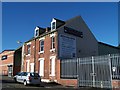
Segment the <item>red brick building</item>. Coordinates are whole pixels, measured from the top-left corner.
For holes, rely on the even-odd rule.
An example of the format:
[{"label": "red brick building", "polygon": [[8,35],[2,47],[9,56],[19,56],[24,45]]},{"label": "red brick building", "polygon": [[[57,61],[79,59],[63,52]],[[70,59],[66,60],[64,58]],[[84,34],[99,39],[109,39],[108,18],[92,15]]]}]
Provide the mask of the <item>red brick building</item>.
[{"label": "red brick building", "polygon": [[1,70],[0,73],[2,75],[6,75],[11,76],[13,73],[13,66],[14,56],[14,52],[16,51],[12,50],[4,50],[4,51],[0,53],[0,66]]},{"label": "red brick building", "polygon": [[4,50],[4,51],[0,53],[0,66],[1,70],[0,71],[0,75],[8,75],[9,77],[15,75],[16,73],[21,71],[21,63],[22,51],[22,47],[17,48],[19,49],[13,50]]},{"label": "red brick building", "polygon": [[[42,28],[38,26],[35,28],[34,37],[23,44],[22,51],[22,56],[21,71],[34,72],[38,72],[42,78],[42,81],[48,82],[53,81],[57,82],[64,85],[77,85],[77,79],[61,79],[60,76],[60,60],[67,58],[73,58],[89,56],[94,55],[98,55],[98,46],[97,41],[94,36],[90,31],[89,29],[83,20],[80,16],[78,16],[66,21],[59,20],[55,18],[53,18],[51,24],[51,28],[47,27],[48,28]],[[88,37],[90,38],[87,38]]]}]

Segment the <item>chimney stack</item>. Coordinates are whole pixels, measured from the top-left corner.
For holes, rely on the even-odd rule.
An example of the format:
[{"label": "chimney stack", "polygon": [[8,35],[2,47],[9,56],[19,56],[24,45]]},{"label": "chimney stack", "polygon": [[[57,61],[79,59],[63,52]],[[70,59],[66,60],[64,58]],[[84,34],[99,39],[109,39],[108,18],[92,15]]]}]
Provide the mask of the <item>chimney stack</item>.
[{"label": "chimney stack", "polygon": [[46,30],[47,33],[49,31],[49,27],[47,27]]}]

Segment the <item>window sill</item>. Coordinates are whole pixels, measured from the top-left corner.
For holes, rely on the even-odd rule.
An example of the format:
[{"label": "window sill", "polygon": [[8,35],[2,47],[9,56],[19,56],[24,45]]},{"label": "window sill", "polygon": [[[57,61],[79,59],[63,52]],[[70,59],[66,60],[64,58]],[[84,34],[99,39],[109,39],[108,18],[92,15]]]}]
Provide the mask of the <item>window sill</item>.
[{"label": "window sill", "polygon": [[50,52],[55,52],[55,48],[53,49],[51,49]]},{"label": "window sill", "polygon": [[55,76],[55,74],[52,75],[51,73],[49,76]]},{"label": "window sill", "polygon": [[45,51],[42,51],[38,52],[38,54],[43,54],[44,52]]},{"label": "window sill", "polygon": [[30,54],[25,55],[28,56],[30,56]]}]

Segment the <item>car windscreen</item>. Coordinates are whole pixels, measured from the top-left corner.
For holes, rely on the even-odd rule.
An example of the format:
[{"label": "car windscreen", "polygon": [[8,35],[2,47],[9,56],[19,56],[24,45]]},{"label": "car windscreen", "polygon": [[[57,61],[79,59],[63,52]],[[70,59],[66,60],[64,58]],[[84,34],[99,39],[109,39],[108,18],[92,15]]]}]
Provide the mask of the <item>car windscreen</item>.
[{"label": "car windscreen", "polygon": [[27,72],[23,72],[22,75],[23,76],[27,76],[29,74]]},{"label": "car windscreen", "polygon": [[21,76],[22,73],[20,72],[16,74],[19,76]]},{"label": "car windscreen", "polygon": [[30,73],[30,76],[35,77],[40,77],[38,73]]}]

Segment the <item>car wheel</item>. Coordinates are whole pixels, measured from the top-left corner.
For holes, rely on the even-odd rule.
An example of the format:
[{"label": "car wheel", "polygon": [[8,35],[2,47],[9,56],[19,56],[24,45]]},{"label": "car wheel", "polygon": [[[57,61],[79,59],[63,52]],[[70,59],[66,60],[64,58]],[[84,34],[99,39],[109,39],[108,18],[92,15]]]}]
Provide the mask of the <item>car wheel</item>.
[{"label": "car wheel", "polygon": [[14,80],[16,82],[17,82],[15,77]]},{"label": "car wheel", "polygon": [[36,86],[40,87],[42,85],[38,84]]},{"label": "car wheel", "polygon": [[27,85],[27,81],[25,79],[24,84],[26,87]]}]

